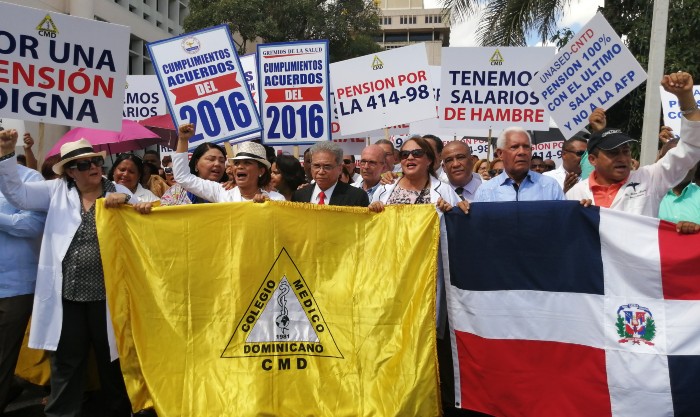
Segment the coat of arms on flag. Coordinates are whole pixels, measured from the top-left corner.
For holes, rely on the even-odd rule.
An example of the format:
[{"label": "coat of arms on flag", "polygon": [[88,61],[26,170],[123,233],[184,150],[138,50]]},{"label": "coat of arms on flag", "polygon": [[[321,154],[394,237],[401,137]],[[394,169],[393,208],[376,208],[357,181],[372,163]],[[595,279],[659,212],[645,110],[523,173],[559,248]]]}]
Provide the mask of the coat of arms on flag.
[{"label": "coat of arms on flag", "polygon": [[648,308],[634,304],[627,304],[619,307],[618,312],[618,316],[616,326],[618,334],[621,338],[618,343],[624,343],[631,342],[635,344],[645,343],[650,346],[654,345],[652,341],[656,334],[655,322],[652,313]]}]

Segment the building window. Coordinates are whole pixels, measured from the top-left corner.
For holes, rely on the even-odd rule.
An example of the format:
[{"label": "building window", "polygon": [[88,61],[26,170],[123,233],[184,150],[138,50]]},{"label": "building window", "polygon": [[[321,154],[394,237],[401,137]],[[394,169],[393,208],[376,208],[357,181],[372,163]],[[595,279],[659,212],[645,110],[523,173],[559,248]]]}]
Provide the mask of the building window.
[{"label": "building window", "polygon": [[417,18],[414,14],[414,16],[401,16],[400,19],[400,24],[416,24],[417,20]]},{"label": "building window", "polygon": [[392,23],[392,18],[387,16],[383,16],[385,17],[382,17],[381,24],[386,25],[391,25]]}]

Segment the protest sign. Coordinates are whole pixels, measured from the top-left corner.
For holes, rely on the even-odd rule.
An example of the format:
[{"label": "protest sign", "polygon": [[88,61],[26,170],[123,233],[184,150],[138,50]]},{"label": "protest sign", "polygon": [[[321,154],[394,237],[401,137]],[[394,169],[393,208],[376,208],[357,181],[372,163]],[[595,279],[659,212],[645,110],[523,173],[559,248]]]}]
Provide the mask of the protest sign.
[{"label": "protest sign", "polygon": [[260,121],[227,26],[223,25],[148,44],[148,48],[160,83],[165,95],[175,126],[185,123],[193,123],[196,129],[195,134],[190,140],[189,149],[192,150],[202,143],[207,142],[217,143],[243,136],[261,130]]},{"label": "protest sign", "polygon": [[546,106],[566,139],[570,138],[588,124],[588,118],[595,108],[600,107],[606,110],[646,80],[647,75],[634,57],[629,51],[599,11],[579,32],[579,36],[571,40],[557,55],[554,59],[541,69],[533,79],[530,85]]},{"label": "protest sign", "polygon": [[259,109],[257,85],[258,85],[257,67],[257,63],[256,54],[252,53],[240,57],[240,61],[249,90],[256,106],[256,110]]},{"label": "protest sign", "polygon": [[155,75],[130,75],[126,77],[126,85],[124,97],[123,114],[123,118],[136,121],[143,120],[153,116],[166,114],[166,106],[164,97]]},{"label": "protest sign", "polygon": [[442,68],[440,104],[440,126],[454,129],[467,127],[500,129],[515,125],[528,129],[548,129],[549,115],[542,101],[528,85],[543,62],[549,61],[554,55],[555,49],[543,47],[522,48],[512,47],[456,48],[442,48]]},{"label": "protest sign", "polygon": [[271,145],[293,145],[310,144],[331,139],[330,121],[329,74],[328,41],[300,41],[295,42],[258,45],[258,79],[260,95],[260,112],[264,125],[262,137],[263,143]]},{"label": "protest sign", "polygon": [[[664,124],[672,128],[675,137],[679,137],[681,126],[681,118],[682,116],[680,107],[676,96],[665,91],[663,87],[659,86],[663,111],[664,120]],[[700,85],[695,85],[693,88],[694,97],[697,103],[700,103]]]},{"label": "protest sign", "polygon": [[384,137],[388,135],[405,135],[410,133],[410,124],[405,123],[403,124],[388,127],[384,129],[377,129],[365,132],[360,132],[350,135],[343,135],[341,132],[340,122],[338,117],[338,113],[336,105],[335,96],[331,86],[331,101],[333,109],[332,116],[333,114],[331,125],[332,139],[334,140],[356,138],[377,137],[379,136]]},{"label": "protest sign", "polygon": [[4,17],[0,37],[0,117],[95,128],[117,131],[121,129],[122,90],[125,84],[128,59],[129,27],[111,24],[0,2],[0,14]]},{"label": "protest sign", "polygon": [[432,94],[433,84],[431,80],[425,45],[417,44],[331,64],[331,77],[335,91],[338,114],[342,135],[349,135],[435,117],[436,111]]}]

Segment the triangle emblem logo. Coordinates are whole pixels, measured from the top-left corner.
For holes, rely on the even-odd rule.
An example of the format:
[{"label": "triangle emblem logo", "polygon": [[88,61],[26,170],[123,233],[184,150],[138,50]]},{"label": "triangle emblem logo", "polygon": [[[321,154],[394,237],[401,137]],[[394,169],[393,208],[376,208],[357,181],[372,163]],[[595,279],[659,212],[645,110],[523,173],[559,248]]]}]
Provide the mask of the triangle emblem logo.
[{"label": "triangle emblem logo", "polygon": [[343,358],[328,326],[310,288],[286,250],[283,248],[256,292],[252,297],[251,301],[244,314],[239,320],[233,334],[221,355],[222,358],[282,356],[315,356]]}]

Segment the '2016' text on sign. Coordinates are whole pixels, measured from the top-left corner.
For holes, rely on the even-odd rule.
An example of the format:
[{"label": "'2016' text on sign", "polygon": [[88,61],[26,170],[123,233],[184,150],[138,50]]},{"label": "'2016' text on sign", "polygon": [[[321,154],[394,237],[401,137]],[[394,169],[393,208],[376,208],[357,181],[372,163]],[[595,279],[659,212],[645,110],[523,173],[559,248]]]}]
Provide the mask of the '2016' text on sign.
[{"label": "'2016' text on sign", "polygon": [[260,110],[263,122],[263,143],[273,145],[289,145],[310,144],[331,139],[331,115],[330,110],[328,41],[301,41],[258,45],[258,79],[260,95]]},{"label": "'2016' text on sign", "polygon": [[223,25],[149,44],[148,48],[175,125],[186,123],[195,123],[195,134],[190,140],[189,147],[190,151],[205,142],[217,143],[242,137],[261,130],[259,117],[228,30],[227,26]]}]

